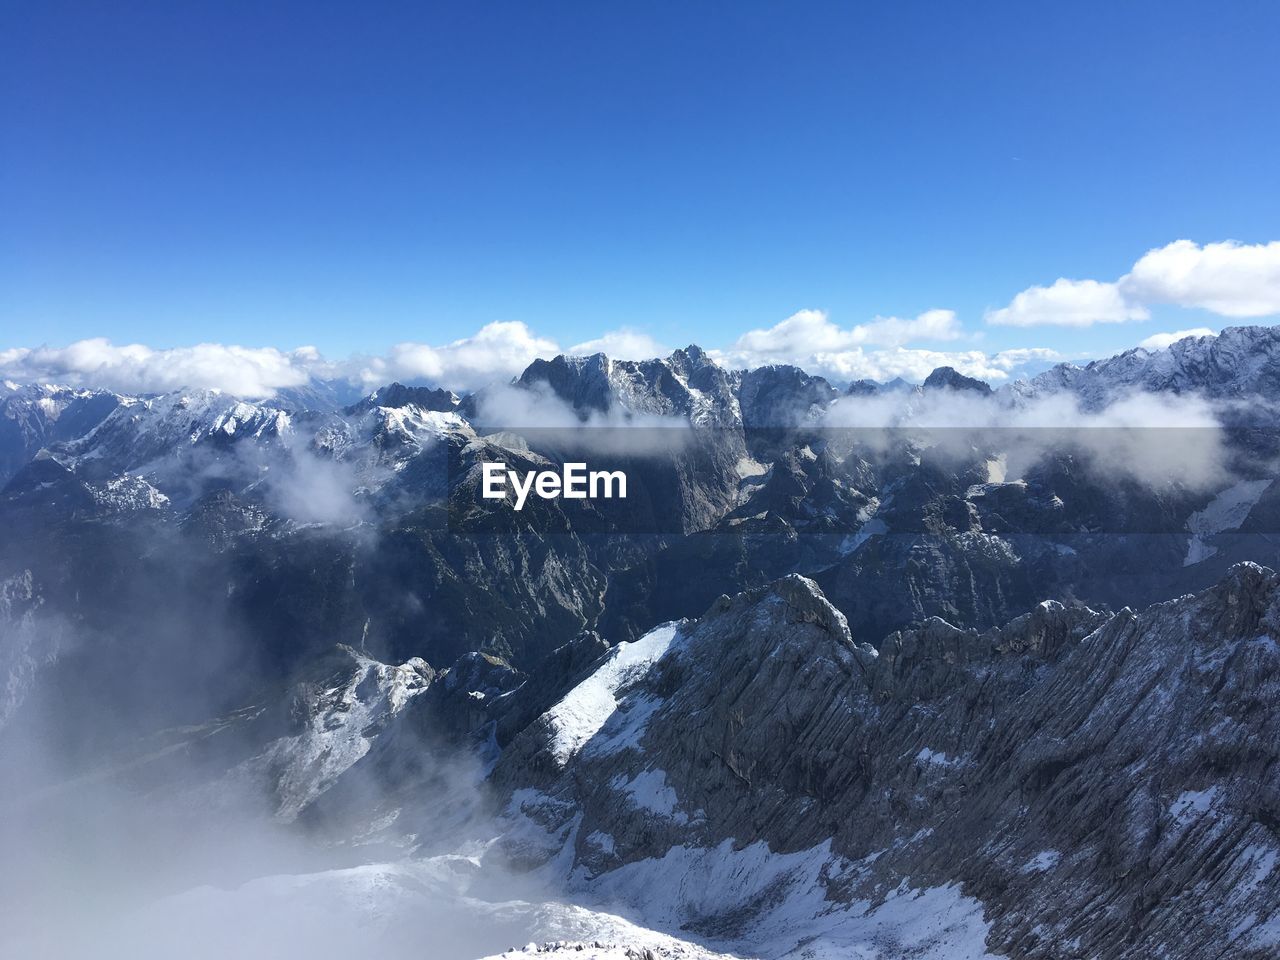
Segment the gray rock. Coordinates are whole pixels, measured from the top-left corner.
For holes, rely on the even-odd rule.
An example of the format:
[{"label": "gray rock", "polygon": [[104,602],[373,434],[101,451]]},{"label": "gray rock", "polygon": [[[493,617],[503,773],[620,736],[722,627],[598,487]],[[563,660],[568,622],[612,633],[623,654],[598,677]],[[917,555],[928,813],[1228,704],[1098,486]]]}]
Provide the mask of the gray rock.
[{"label": "gray rock", "polygon": [[[1113,616],[1051,602],[986,633],[959,629],[937,619],[887,638],[877,650],[853,641],[843,617],[808,580],[797,577],[715,603],[699,621],[684,625],[667,653],[618,691],[618,707],[598,733],[561,764],[552,749],[553,722],[535,723],[512,743],[493,776],[504,790],[533,785],[550,799],[534,810],[553,836],[574,818],[574,859],[596,876],[683,844],[709,848],[729,838],[736,848],[764,839],[775,852],[808,850],[828,839],[849,862],[875,856],[869,868],[827,888],[832,900],[879,899],[906,880],[918,887],[957,883],[982,902],[992,926],[989,949],[1019,957],[1210,957],[1231,943],[1234,956],[1265,957],[1280,898],[1278,810],[1280,655],[1280,582],[1269,570],[1244,564],[1208,592]],[[624,786],[659,772],[673,799],[669,809],[639,813]],[[583,839],[597,832],[613,838],[607,853]]]}]

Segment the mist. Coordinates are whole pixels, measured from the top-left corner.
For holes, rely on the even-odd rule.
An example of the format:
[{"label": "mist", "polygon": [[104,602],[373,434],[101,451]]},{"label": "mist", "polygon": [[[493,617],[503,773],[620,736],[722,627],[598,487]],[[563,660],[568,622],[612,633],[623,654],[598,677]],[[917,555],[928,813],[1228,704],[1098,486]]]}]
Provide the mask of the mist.
[{"label": "mist", "polygon": [[[548,882],[510,870],[490,848],[502,827],[483,783],[484,767],[473,753],[402,724],[396,728],[397,750],[415,758],[420,768],[407,782],[386,775],[366,745],[344,757],[341,743],[325,744],[338,765],[317,764],[305,727],[263,730],[268,707],[251,706],[202,723],[179,726],[86,758],[59,746],[82,737],[91,718],[75,710],[32,709],[30,701],[0,733],[0,777],[6,785],[0,809],[0,955],[63,959],[239,956],[253,960],[301,955],[327,960],[373,951],[388,957],[474,958],[550,935],[542,905],[553,895]],[[299,790],[297,779],[315,778],[325,800],[299,812],[281,801],[281,790]],[[345,711],[341,704],[316,728],[333,730]],[[405,716],[405,704],[379,721],[394,725]],[[292,774],[272,758],[296,754]],[[356,696],[370,699],[367,681]],[[179,679],[156,676],[156,686]]]},{"label": "mist", "polygon": [[854,432],[861,443],[881,452],[906,437],[957,462],[981,450],[1000,463],[995,478],[1007,483],[1024,479],[1032,470],[1055,456],[1077,457],[1101,482],[1131,480],[1151,489],[1172,484],[1201,492],[1225,485],[1231,478],[1229,453],[1219,411],[1214,404],[1195,396],[1130,393],[1097,410],[1085,409],[1073,395],[1052,395],[1014,404],[999,395],[980,395],[949,391],[927,391],[919,394],[890,393],[869,397],[845,397],[830,405],[822,425]]},{"label": "mist", "polygon": [[682,450],[695,441],[689,420],[679,415],[627,410],[615,404],[603,409],[578,410],[554,393],[545,383],[537,382],[529,386],[498,385],[477,395],[476,428],[483,433],[520,436],[524,443],[564,450],[639,457],[667,455]]}]

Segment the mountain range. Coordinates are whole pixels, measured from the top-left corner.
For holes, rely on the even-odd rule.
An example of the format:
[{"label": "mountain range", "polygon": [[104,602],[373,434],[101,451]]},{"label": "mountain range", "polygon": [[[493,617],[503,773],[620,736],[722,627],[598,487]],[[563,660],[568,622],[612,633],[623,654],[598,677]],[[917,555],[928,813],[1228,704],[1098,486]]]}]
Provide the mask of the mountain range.
[{"label": "mountain range", "polygon": [[[461,397],[434,386],[390,384],[359,400],[332,383],[258,400],[201,390],[144,396],[7,381],[0,389],[0,760],[6,781],[3,897],[10,949],[31,951],[50,931],[51,889],[82,882],[96,901],[102,886],[80,857],[104,833],[120,834],[150,877],[91,928],[66,931],[66,956],[107,932],[136,955],[166,956],[165,936],[245,915],[257,940],[206,939],[210,957],[287,936],[291,954],[333,955],[371,945],[401,957],[579,953],[604,957],[1264,958],[1280,951],[1280,714],[1279,447],[1272,413],[1280,402],[1280,328],[1242,327],[1078,366],[1066,364],[998,389],[943,367],[922,382],[834,384],[790,366],[726,370],[695,345],[646,362],[563,356],[534,362],[516,380]],[[579,456],[629,473],[626,501],[536,500],[520,513],[477,496],[481,462],[541,469]],[[171,876],[154,866],[155,849],[203,833],[272,838],[251,852],[193,858]],[[429,927],[458,927],[433,945]]]}]

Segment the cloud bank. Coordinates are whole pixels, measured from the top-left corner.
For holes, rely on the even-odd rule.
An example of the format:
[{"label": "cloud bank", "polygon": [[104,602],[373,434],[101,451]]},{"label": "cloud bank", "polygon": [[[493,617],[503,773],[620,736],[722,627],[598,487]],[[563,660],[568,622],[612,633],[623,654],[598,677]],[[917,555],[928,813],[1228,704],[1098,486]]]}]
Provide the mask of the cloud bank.
[{"label": "cloud bank", "polygon": [[1254,318],[1280,314],[1280,241],[1250,245],[1229,241],[1201,245],[1183,238],[1145,253],[1129,272],[1113,283],[1060,278],[1050,286],[1033,286],[1017,294],[1007,307],[986,311],[987,324],[1024,327],[1039,326],[1087,327],[1097,324],[1148,320],[1150,305],[1163,304],[1207,310],[1227,318]]},{"label": "cloud bank", "polygon": [[[436,385],[463,392],[510,380],[537,358],[604,353],[616,359],[635,360],[667,355],[671,350],[643,331],[622,327],[564,349],[554,340],[536,333],[521,321],[490,322],[472,335],[441,344],[404,341],[380,355],[327,360],[313,346],[287,350],[207,343],[162,350],[139,344],[116,345],[103,337],[84,340],[62,347],[0,349],[0,380],[100,387],[133,394],[216,388],[246,399],[261,399],[320,380],[344,382],[365,392],[395,380]],[[1117,281],[1060,278],[1047,286],[1034,285],[1016,294],[1006,306],[985,312],[987,325],[1017,328],[1055,327],[1076,328],[1149,320],[1151,305],[1168,304],[1210,311],[1225,317],[1280,316],[1280,241],[1249,245],[1231,241],[1200,245],[1185,238],[1147,252]],[[938,366],[951,366],[964,375],[998,383],[1066,358],[1050,348],[1035,345],[989,353],[971,347],[980,334],[966,332],[954,310],[932,308],[913,317],[877,316],[865,322],[842,327],[821,310],[804,308],[771,327],[748,330],[724,348],[708,351],[722,365],[738,369],[788,363],[838,382],[860,379],[921,381]],[[1185,336],[1212,335],[1207,327],[1151,335],[1138,344],[1148,350],[1162,349]]]},{"label": "cloud bank", "polygon": [[[519,374],[535,359],[603,352],[616,359],[645,359],[669,354],[671,350],[644,332],[622,328],[563,350],[554,340],[537,335],[522,322],[493,322],[475,334],[440,345],[412,342],[396,344],[384,355],[328,361],[313,346],[287,351],[207,343],[189,347],[158,349],[139,344],[117,346],[104,338],[85,339],[65,347],[18,348],[0,351],[0,377],[20,382],[45,382],[80,387],[100,387],[132,394],[161,393],[181,389],[219,389],[247,399],[268,398],[285,389],[304,387],[314,380],[344,381],[367,391],[393,381],[440,385],[462,392],[506,381]],[[921,380],[937,366],[950,365],[971,376],[1000,381],[1024,363],[1058,359],[1052,350],[1030,349],[988,354],[976,350],[950,351],[906,347],[912,341],[955,341],[964,335],[954,311],[933,309],[913,318],[881,317],[847,328],[838,327],[821,311],[803,310],[773,327],[749,331],[726,350],[711,351],[719,363],[739,368],[787,362],[836,380],[903,378]]]},{"label": "cloud bank", "polygon": [[1212,489],[1228,480],[1228,458],[1217,408],[1194,395],[1168,395],[1137,392],[1120,397],[1100,410],[1085,410],[1077,397],[1060,393],[1012,405],[1000,396],[934,390],[916,394],[902,391],[872,397],[838,398],[825,412],[823,426],[853,430],[863,443],[886,445],[903,434],[910,434],[921,444],[962,461],[977,449],[985,449],[1000,456],[1008,482],[1023,479],[1032,468],[1063,453],[1078,457],[1105,477],[1124,477],[1155,488],[1173,482],[1194,490]]},{"label": "cloud bank", "polygon": [[0,376],[20,382],[45,382],[75,386],[101,387],[127,393],[160,393],[180,389],[219,389],[247,399],[269,398],[281,390],[305,386],[313,380],[344,380],[368,390],[395,380],[436,383],[465,391],[514,376],[538,358],[549,358],[561,352],[555,341],[535,335],[523,322],[497,322],[486,325],[474,335],[437,346],[413,342],[394,345],[385,356],[352,358],[335,362],[328,361],[312,346],[287,352],[272,348],[252,348],[209,343],[170,349],[156,349],[140,344],[117,346],[104,338],[86,339],[62,348],[19,348],[0,351]]},{"label": "cloud bank", "polygon": [[[522,322],[507,321],[487,324],[472,337],[459,339],[438,347],[417,343],[401,343],[392,348],[387,357],[372,358],[360,367],[358,378],[361,383],[374,386],[395,380],[426,381],[460,389],[471,389],[501,378],[508,378],[523,370],[535,359],[552,357],[560,352],[555,341],[537,336]],[[336,372],[340,378],[353,379],[351,372],[339,368]]]},{"label": "cloud bank", "polygon": [[19,348],[0,351],[0,375],[23,382],[47,382],[77,386],[99,386],[127,393],[156,393],[183,388],[217,388],[249,398],[273,395],[279,389],[306,385],[314,368],[322,362],[314,348],[302,348],[288,353],[272,348],[250,348],[209,343],[160,351],[140,344],[116,346],[103,337],[79,341],[63,348]]},{"label": "cloud bank", "polygon": [[951,366],[966,375],[996,381],[1007,379],[1016,369],[1027,364],[1061,359],[1057,352],[1043,348],[1023,348],[990,354],[977,350],[946,350],[906,346],[918,342],[952,342],[966,337],[955,312],[943,309],[929,310],[913,318],[877,317],[866,323],[844,328],[832,322],[824,311],[809,309],[800,311],[772,327],[748,331],[727,348],[710,352],[720,364],[730,367],[750,368],[773,364],[791,364],[836,381],[861,379],[890,380],[899,377],[910,380],[922,380],[938,366]]},{"label": "cloud bank", "polygon": [[877,317],[868,323],[844,329],[832,322],[824,311],[805,309],[768,329],[753,330],[744,334],[721,354],[727,358],[739,357],[759,363],[786,362],[795,356],[847,352],[868,345],[896,347],[915,340],[955,340],[964,335],[954,311],[937,309],[927,311],[912,319]]}]

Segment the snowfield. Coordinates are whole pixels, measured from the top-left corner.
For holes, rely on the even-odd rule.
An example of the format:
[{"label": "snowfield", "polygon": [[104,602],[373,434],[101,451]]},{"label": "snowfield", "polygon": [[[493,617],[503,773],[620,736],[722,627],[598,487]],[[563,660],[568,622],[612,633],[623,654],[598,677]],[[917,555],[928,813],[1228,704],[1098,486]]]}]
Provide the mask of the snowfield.
[{"label": "snowfield", "polygon": [[[986,960],[982,906],[951,887],[891,891],[883,904],[839,906],[823,900],[820,887],[810,885],[829,860],[825,848],[790,856],[772,855],[759,844],[734,853],[727,844],[708,850],[676,849],[660,860],[638,864],[605,879],[597,894],[626,894],[637,916],[647,913],[657,922],[657,929],[599,905],[582,905],[551,898],[529,878],[497,877],[474,857],[452,856],[256,878],[231,889],[203,886],[157,901],[114,924],[108,938],[114,949],[100,956],[148,960],[180,956],[200,960],[234,956],[248,960],[302,955],[313,959],[364,956],[466,960],[564,955],[594,960],[906,960]],[[663,932],[688,914],[687,897],[699,909],[723,908],[749,888],[758,893],[786,891],[762,916],[751,938],[727,943],[678,930]],[[40,937],[43,956],[84,956],[98,933],[70,928]]]},{"label": "snowfield", "polygon": [[629,682],[644,675],[650,667],[664,656],[676,640],[681,624],[668,623],[654,629],[634,642],[617,644],[607,662],[568,694],[545,715],[553,730],[552,754],[561,766],[602,730],[618,709],[620,693]]}]

